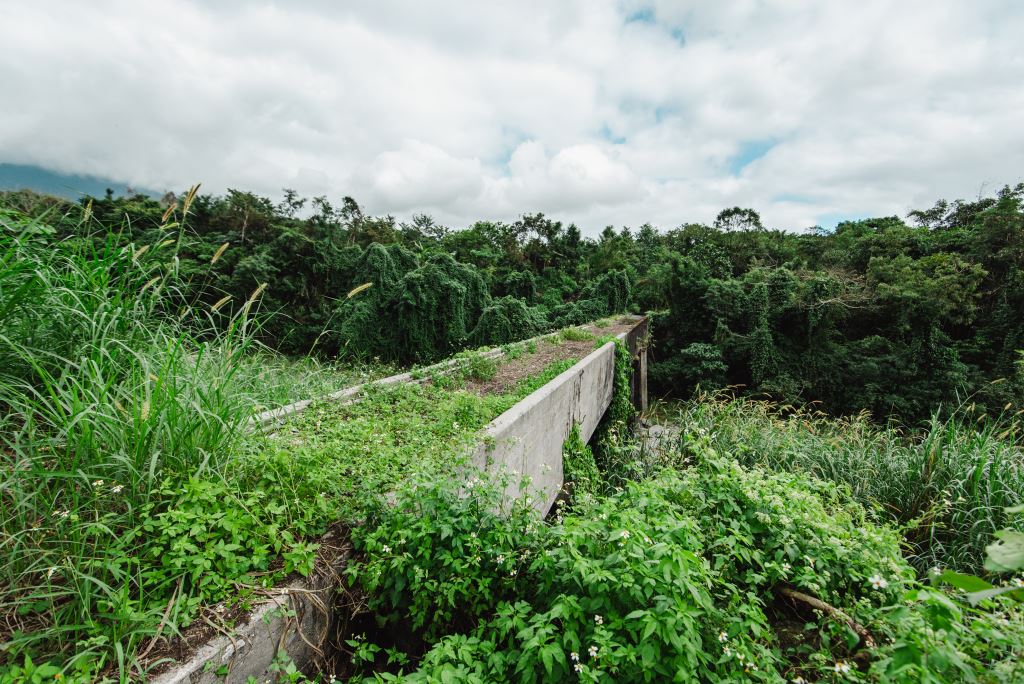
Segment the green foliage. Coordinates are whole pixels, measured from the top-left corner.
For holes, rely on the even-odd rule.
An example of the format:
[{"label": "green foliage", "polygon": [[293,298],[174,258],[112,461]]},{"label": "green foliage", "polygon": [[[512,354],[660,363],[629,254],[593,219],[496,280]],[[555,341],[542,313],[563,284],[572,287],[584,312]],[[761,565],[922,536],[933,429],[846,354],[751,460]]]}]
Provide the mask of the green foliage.
[{"label": "green foliage", "polygon": [[1024,504],[1024,473],[1021,469],[1021,448],[1010,440],[1014,429],[994,422],[977,423],[967,411],[944,420],[935,419],[927,428],[909,434],[899,429],[876,427],[862,417],[837,420],[813,412],[778,408],[767,402],[724,399],[704,394],[700,399],[681,406],[673,421],[684,427],[683,446],[695,440],[700,450],[707,438],[718,451],[731,454],[744,464],[762,466],[777,472],[797,471],[847,486],[852,497],[866,505],[879,505],[884,516],[903,526],[911,562],[924,574],[937,567],[973,572],[981,570],[985,547],[994,533],[1010,523],[1004,508]]},{"label": "green foliage", "polygon": [[529,307],[523,300],[508,296],[493,300],[483,311],[470,336],[471,343],[478,346],[493,346],[507,343],[538,335],[548,327],[546,317],[535,308]]},{"label": "green foliage", "polygon": [[558,332],[561,339],[569,341],[584,341],[594,339],[594,334],[587,330],[582,328],[572,327],[568,327]]},{"label": "green foliage", "polygon": [[446,254],[433,257],[427,264],[403,276],[398,288],[399,294],[393,306],[393,320],[397,327],[396,346],[392,351],[397,358],[422,362],[438,360],[458,351],[467,341],[474,322],[478,319],[489,299],[483,280],[476,270],[459,263]]},{"label": "green foliage", "polygon": [[628,442],[633,430],[633,420],[636,414],[632,401],[632,356],[622,341],[611,338],[602,338],[597,341],[598,347],[611,341],[615,347],[614,376],[612,400],[592,438],[595,460],[606,486],[616,486],[633,478],[633,464],[632,451],[622,443]]},{"label": "green foliage", "polygon": [[624,271],[612,270],[597,278],[584,289],[582,300],[595,300],[599,302],[598,306],[606,313],[619,313],[627,311],[630,299],[631,287],[629,277]]},{"label": "green foliage", "polygon": [[312,549],[300,542],[302,518],[286,532],[267,522],[275,500],[238,490],[242,482],[219,477],[244,448],[244,428],[253,411],[332,390],[379,372],[363,366],[343,371],[315,360],[289,361],[256,349],[252,339],[253,321],[247,317],[257,298],[226,321],[184,300],[176,255],[183,234],[169,222],[160,229],[157,242],[125,245],[80,211],[82,239],[53,240],[54,230],[43,222],[7,212],[0,222],[0,359],[0,447],[11,467],[0,469],[0,535],[5,539],[0,566],[0,643],[7,662],[22,662],[24,656],[59,664],[65,673],[116,669],[126,678],[137,666],[133,659],[140,646],[161,631],[164,636],[189,623],[200,600],[211,600],[252,569],[266,566],[265,546],[289,568],[308,570]]},{"label": "green foliage", "polygon": [[176,588],[191,597],[186,606],[177,606],[183,612],[189,612],[201,603],[214,603],[230,595],[235,583],[250,573],[265,573],[272,558],[282,557],[285,565],[273,575],[281,578],[294,571],[307,575],[312,569],[316,545],[302,543],[296,537],[304,532],[300,525],[281,530],[278,523],[270,522],[275,510],[283,508],[272,490],[249,492],[239,495],[225,483],[216,481],[191,480],[179,485],[168,483],[155,493],[156,502],[142,506],[140,525],[126,534],[119,542],[127,558],[132,558],[140,567],[140,580],[149,592],[170,596]]},{"label": "green foliage", "polygon": [[[419,485],[400,494],[396,508],[381,509],[375,530],[360,533],[357,543],[367,560],[352,570],[352,578],[370,591],[377,618],[393,625],[413,624],[418,638],[411,656],[426,650],[416,669],[399,677],[404,681],[559,681],[576,676],[592,682],[608,676],[621,681],[752,681],[831,680],[841,668],[849,680],[899,682],[1012,681],[1022,673],[1013,653],[1024,633],[1022,614],[1004,602],[977,610],[938,590],[919,584],[900,554],[898,534],[872,523],[866,512],[835,487],[794,473],[772,474],[759,469],[748,470],[717,454],[706,439],[694,462],[695,447],[667,458],[681,467],[607,497],[585,498],[553,525],[543,525],[522,508],[503,518],[493,514],[497,491],[480,484],[463,493],[452,487]],[[785,590],[797,590],[837,606],[864,628],[878,645],[870,650],[846,623],[799,607],[795,623],[785,602]]]},{"label": "green foliage", "polygon": [[574,425],[568,437],[563,444],[562,455],[562,466],[566,489],[573,498],[585,493],[596,494],[602,482],[602,477],[597,465],[592,449],[581,438],[578,425]]}]

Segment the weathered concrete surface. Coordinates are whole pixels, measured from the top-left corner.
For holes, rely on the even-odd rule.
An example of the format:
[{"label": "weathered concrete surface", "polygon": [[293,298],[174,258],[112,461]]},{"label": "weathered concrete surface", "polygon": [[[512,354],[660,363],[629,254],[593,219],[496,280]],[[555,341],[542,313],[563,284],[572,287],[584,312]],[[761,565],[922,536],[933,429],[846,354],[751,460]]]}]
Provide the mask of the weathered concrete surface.
[{"label": "weathered concrete surface", "polygon": [[[156,684],[241,684],[251,675],[261,682],[269,680],[268,669],[278,652],[284,650],[301,670],[314,669],[323,655],[327,635],[331,632],[332,605],[350,550],[347,545],[335,539],[336,550],[326,563],[319,563],[315,575],[275,589],[272,596],[260,604],[227,635],[218,636],[201,645],[188,659],[150,680]],[[574,424],[579,423],[582,439],[589,440],[612,399],[614,368],[614,344],[607,343],[507,411],[485,428],[484,443],[473,458],[488,472],[504,468],[533,478],[531,493],[538,509],[546,514],[562,487],[562,446]],[[637,326],[619,336],[634,355],[634,372],[646,373],[647,320],[637,317]],[[303,401],[259,415],[253,423],[266,426],[305,409],[312,401]],[[646,407],[646,378],[634,379],[631,387],[632,401],[637,408]],[[354,399],[364,385],[335,392],[330,398],[341,401]],[[386,384],[417,381],[410,372],[375,381]],[[419,372],[453,370],[458,360],[450,360]],[[511,498],[520,495],[517,481],[507,491]],[[226,678],[216,674],[223,665],[229,669]],[[492,350],[487,356],[501,355],[501,350]]]},{"label": "weathered concrete surface", "polygon": [[[564,443],[575,425],[579,425],[580,436],[585,442],[589,441],[611,401],[614,387],[615,344],[608,342],[498,417],[484,429],[483,442],[473,455],[472,464],[485,472],[496,473],[506,471],[512,476],[506,488],[506,496],[512,500],[523,493],[520,484],[521,478],[526,478],[532,503],[541,514],[547,514],[564,485],[562,453]],[[631,399],[638,411],[646,408],[646,364],[647,320],[638,318],[634,328],[618,336],[634,356],[633,368],[645,376],[639,380],[635,377],[631,380]]]}]

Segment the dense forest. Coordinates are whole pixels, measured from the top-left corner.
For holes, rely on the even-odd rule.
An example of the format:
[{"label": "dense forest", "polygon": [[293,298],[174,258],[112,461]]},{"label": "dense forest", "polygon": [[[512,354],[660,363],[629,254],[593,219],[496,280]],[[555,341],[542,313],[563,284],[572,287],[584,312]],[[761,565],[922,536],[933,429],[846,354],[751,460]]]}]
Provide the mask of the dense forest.
[{"label": "dense forest", "polygon": [[[223,196],[194,195],[186,227],[169,220],[176,197],[115,196],[80,201],[100,224],[121,226],[117,239],[141,249],[174,238],[179,307],[200,305],[226,323],[259,292],[263,317],[258,339],[281,353],[405,363],[429,363],[466,347],[504,343],[627,309],[653,314],[652,388],[662,396],[687,397],[693,390],[723,387],[793,405],[811,404],[837,415],[861,412],[916,423],[937,411],[974,403],[992,415],[1019,408],[1024,391],[1020,365],[1024,342],[1024,183],[972,201],[942,201],[907,215],[842,222],[835,229],[794,232],[766,229],[754,209],[724,209],[712,225],[686,223],[671,229],[606,227],[596,239],[583,237],[579,228],[533,213],[510,223],[484,221],[454,231],[421,214],[406,222],[368,215],[348,196],[337,207],[324,197],[307,200],[288,190],[280,202],[234,189]],[[4,204],[35,216],[44,213],[60,239],[107,241],[83,228],[80,208],[24,191],[5,195]]]}]

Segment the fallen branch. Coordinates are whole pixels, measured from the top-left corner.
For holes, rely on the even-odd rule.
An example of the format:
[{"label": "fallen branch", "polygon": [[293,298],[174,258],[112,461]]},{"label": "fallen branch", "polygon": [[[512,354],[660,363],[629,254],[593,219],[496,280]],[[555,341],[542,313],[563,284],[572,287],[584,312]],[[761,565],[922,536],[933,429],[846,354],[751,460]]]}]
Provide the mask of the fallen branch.
[{"label": "fallen branch", "polygon": [[868,648],[875,648],[876,644],[870,632],[863,626],[856,622],[853,618],[843,611],[813,596],[795,590],[789,587],[782,587],[778,592],[786,597],[806,604],[836,619],[846,623],[863,641]]}]

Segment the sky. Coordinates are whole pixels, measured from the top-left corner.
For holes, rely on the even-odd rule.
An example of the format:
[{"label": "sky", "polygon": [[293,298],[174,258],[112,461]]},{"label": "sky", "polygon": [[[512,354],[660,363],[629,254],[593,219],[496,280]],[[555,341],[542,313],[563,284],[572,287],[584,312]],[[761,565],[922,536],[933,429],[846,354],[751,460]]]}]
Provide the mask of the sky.
[{"label": "sky", "polygon": [[513,2],[422,2],[297,0],[276,3],[212,0],[108,1],[0,0],[0,162],[105,179],[156,190],[185,188],[198,181],[208,193],[243,188],[279,199],[283,187],[337,201],[350,194],[370,213],[406,218],[422,212],[453,228],[540,211],[596,235],[605,225],[673,227],[691,221],[710,222],[726,206],[753,207],[768,227],[795,230],[869,216],[901,215],[944,198],[972,198],[1024,180],[1024,4],[1015,0],[689,1],[517,0]]}]

